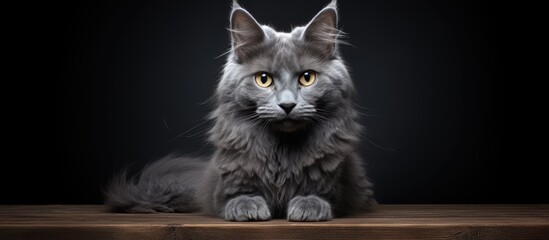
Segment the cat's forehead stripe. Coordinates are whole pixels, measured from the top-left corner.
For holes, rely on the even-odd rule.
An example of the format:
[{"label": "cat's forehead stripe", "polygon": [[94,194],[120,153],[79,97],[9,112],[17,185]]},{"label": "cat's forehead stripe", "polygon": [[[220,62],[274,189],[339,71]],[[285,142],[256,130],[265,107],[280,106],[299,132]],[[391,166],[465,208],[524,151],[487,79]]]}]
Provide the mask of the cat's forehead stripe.
[{"label": "cat's forehead stripe", "polygon": [[289,71],[295,70],[298,66],[298,61],[295,49],[295,45],[291,36],[289,33],[278,33],[277,36],[277,41],[273,49],[275,51],[272,63],[272,66],[279,69],[283,69]]}]

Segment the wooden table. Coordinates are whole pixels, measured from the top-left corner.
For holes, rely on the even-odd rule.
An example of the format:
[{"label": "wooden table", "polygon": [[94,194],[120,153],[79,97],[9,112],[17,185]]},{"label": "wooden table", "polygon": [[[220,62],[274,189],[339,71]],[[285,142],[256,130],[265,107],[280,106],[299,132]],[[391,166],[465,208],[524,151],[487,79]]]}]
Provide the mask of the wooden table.
[{"label": "wooden table", "polygon": [[317,223],[299,223],[282,220],[275,220],[264,222],[228,222],[221,219],[193,214],[121,214],[105,213],[103,206],[93,205],[75,205],[13,206],[5,205],[0,207],[0,239],[161,239],[165,240],[176,239],[464,239],[549,239],[549,205],[381,205],[373,212],[358,216]]}]

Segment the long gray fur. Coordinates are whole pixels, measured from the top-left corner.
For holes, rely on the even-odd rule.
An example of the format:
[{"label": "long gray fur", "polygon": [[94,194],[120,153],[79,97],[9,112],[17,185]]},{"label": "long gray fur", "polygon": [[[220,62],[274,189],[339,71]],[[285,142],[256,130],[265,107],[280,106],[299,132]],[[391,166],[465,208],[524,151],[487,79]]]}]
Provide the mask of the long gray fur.
[{"label": "long gray fur", "polygon": [[[209,133],[209,139],[217,149],[209,159],[197,159],[169,156],[146,167],[138,178],[127,179],[125,173],[114,179],[106,193],[106,203],[113,211],[128,212],[189,212],[200,211],[234,221],[267,220],[273,218],[286,218],[291,221],[325,221],[333,217],[361,212],[370,208],[375,202],[372,197],[372,185],[367,178],[362,163],[355,150],[359,140],[362,127],[358,122],[358,114],[351,103],[356,91],[347,69],[338,52],[337,8],[335,0],[318,13],[308,25],[294,28],[290,33],[277,32],[269,26],[261,25],[245,10],[234,2],[231,17],[231,27],[232,47],[216,90],[216,107],[209,117],[215,122]],[[254,80],[254,74],[265,71],[271,74],[274,80],[273,86],[266,88],[259,87]],[[316,80],[310,87],[300,86],[297,80],[303,71],[312,70],[317,72]],[[283,101],[296,104],[288,115],[278,104]]]}]

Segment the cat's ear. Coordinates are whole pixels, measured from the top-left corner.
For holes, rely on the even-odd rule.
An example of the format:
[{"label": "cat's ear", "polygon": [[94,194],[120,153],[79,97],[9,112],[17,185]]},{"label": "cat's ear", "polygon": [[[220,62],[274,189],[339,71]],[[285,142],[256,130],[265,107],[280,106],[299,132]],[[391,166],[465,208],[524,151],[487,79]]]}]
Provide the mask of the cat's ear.
[{"label": "cat's ear", "polygon": [[230,28],[232,43],[232,50],[236,55],[239,60],[245,60],[251,53],[254,49],[256,47],[262,43],[265,37],[265,34],[262,28],[249,12],[244,9],[235,1],[233,1],[233,6],[231,15],[230,20]]},{"label": "cat's ear", "polygon": [[340,32],[337,28],[338,15],[337,12],[337,2],[334,0],[327,6],[318,13],[306,26],[302,36],[303,39],[311,43],[322,51],[322,53],[329,57],[331,57],[335,54],[338,34]]}]

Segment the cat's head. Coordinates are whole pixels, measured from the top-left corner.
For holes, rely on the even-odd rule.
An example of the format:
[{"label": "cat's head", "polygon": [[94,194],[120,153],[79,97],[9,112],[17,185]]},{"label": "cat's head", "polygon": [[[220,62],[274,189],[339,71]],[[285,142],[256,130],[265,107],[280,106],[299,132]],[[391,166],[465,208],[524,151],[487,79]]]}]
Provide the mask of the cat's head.
[{"label": "cat's head", "polygon": [[245,121],[271,127],[280,132],[292,132],[318,122],[327,121],[341,113],[350,105],[350,97],[354,88],[348,72],[339,55],[338,48],[340,32],[337,28],[338,15],[335,0],[322,9],[307,25],[295,28],[290,32],[278,32],[268,26],[259,24],[250,13],[234,2],[230,20],[230,29],[232,45],[222,77],[217,89],[219,103],[226,112]]}]

